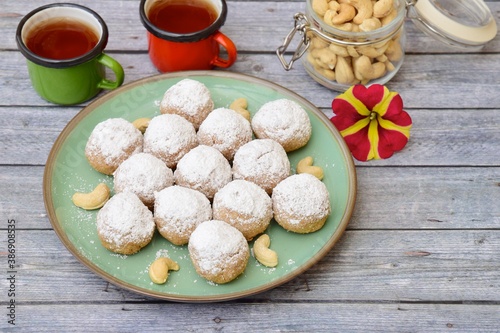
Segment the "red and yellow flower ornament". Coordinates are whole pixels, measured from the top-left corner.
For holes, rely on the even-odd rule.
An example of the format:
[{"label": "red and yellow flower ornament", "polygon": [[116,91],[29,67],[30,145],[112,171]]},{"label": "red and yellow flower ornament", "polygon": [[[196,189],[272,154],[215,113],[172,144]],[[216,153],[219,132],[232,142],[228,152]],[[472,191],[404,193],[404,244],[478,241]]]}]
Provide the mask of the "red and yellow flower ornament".
[{"label": "red and yellow flower ornament", "polygon": [[361,85],[352,86],[344,93],[336,97],[332,103],[333,116],[330,120],[340,132],[354,157],[360,161],[367,161],[373,159],[385,159],[391,157],[393,153],[404,148],[409,139],[412,121],[408,113],[403,110],[403,101],[398,93],[389,91],[384,85],[375,84],[368,87]]}]

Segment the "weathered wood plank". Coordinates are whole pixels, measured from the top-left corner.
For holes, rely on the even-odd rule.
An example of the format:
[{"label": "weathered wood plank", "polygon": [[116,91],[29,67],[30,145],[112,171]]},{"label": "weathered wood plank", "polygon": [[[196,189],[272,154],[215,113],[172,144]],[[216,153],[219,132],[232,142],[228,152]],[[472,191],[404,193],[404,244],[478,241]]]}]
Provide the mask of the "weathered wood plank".
[{"label": "weathered wood plank", "polygon": [[[355,230],[385,229],[390,230],[433,229],[483,229],[500,228],[500,195],[499,180],[500,168],[415,168],[409,167],[399,168],[357,167],[358,183],[356,206],[348,229]],[[42,185],[43,167],[5,167],[0,167],[0,215],[20,221],[18,227],[24,229],[48,229],[52,227],[47,218],[43,202]]]},{"label": "weathered wood plank", "polygon": [[[17,309],[16,328],[26,332],[80,332],[85,331],[96,332],[128,332],[140,330],[142,332],[158,332],[160,326],[162,332],[343,332],[452,332],[498,332],[498,306],[493,305],[425,304],[359,304],[329,303],[325,304],[265,303],[186,304],[157,303],[127,304],[62,304],[19,305]],[[5,327],[7,322],[3,321],[0,327]]]},{"label": "weathered wood plank", "polygon": [[[293,15],[297,12],[305,12],[305,1],[237,1],[229,0],[228,5],[228,16],[226,22],[221,31],[229,36],[234,40],[239,51],[243,53],[252,52],[261,52],[274,53],[293,26]],[[120,1],[108,0],[104,1],[92,0],[87,0],[80,3],[94,10],[102,16],[108,26],[110,34],[107,50],[112,52],[119,51],[146,51],[147,45],[145,29],[139,19],[139,5],[137,1]],[[41,0],[23,0],[15,2],[7,1],[0,10],[0,35],[5,37],[0,42],[0,50],[16,50],[15,33],[18,23],[25,14],[34,9],[47,3]],[[407,42],[406,49],[408,53],[446,53],[469,52],[450,48],[419,31],[409,20],[405,25],[407,32]],[[481,53],[499,52],[500,48],[500,36],[497,36],[494,40],[487,44]],[[487,4],[498,20],[500,8],[498,1],[487,1]],[[115,8],[111,12],[110,8]]]},{"label": "weathered wood plank", "polygon": [[[305,273],[277,288],[248,298],[263,301],[272,301],[328,302],[332,301],[389,302],[500,302],[500,284],[498,248],[500,244],[500,230],[403,230],[348,230],[329,254]],[[17,274],[18,280],[16,302],[25,303],[97,302],[134,301],[145,297],[110,285],[85,267],[66,250],[53,231],[49,230],[18,230],[16,240]],[[0,286],[4,291],[8,280],[1,279]],[[0,236],[6,240],[6,230],[1,230]],[[22,220],[17,227],[21,229]],[[0,257],[5,260],[5,253]]]},{"label": "weathered wood plank", "polygon": [[[429,108],[448,109],[471,108],[498,108],[500,101],[498,90],[500,83],[500,76],[490,74],[500,72],[500,54],[474,54],[452,55],[409,55],[399,72],[386,86],[400,93],[407,108]],[[329,108],[333,98],[340,94],[316,83],[305,71],[300,61],[290,72],[285,72],[275,54],[244,54],[239,57],[237,61],[229,70],[235,72],[244,73],[274,82],[299,94],[319,107]],[[0,74],[0,105],[25,106],[41,106],[52,105],[39,97],[32,89],[24,60],[18,51],[0,52]],[[125,83],[158,74],[145,53],[122,54],[113,55],[125,68]],[[25,91],[23,98],[19,98],[19,91]]]}]

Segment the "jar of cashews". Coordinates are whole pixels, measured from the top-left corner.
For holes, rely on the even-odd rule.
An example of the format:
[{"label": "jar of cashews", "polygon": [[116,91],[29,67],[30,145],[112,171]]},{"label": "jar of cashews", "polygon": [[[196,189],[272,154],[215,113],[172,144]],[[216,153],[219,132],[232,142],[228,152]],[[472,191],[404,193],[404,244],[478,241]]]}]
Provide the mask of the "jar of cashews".
[{"label": "jar of cashews", "polygon": [[[294,27],[286,37],[283,43],[277,50],[277,54],[284,68],[289,71],[297,59],[301,58],[306,72],[315,80],[326,87],[334,90],[343,91],[355,84],[384,84],[396,75],[404,61],[406,36],[404,23],[406,17],[411,18],[421,30],[435,38],[450,45],[476,50],[495,37],[497,30],[494,18],[486,5],[480,0],[457,1],[441,0],[307,0],[305,14],[297,13],[294,17]],[[302,36],[289,61],[285,60],[285,54],[297,33]]]}]

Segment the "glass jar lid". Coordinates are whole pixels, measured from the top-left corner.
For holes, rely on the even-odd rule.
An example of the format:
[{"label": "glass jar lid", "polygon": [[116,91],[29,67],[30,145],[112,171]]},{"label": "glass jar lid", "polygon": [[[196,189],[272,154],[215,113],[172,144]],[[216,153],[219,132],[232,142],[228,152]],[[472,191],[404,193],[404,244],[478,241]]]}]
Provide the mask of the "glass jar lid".
[{"label": "glass jar lid", "polygon": [[464,48],[475,49],[479,49],[496,36],[497,32],[497,26],[494,18],[490,10],[482,0],[413,0],[408,2],[408,15],[417,26],[425,33],[449,45]]}]

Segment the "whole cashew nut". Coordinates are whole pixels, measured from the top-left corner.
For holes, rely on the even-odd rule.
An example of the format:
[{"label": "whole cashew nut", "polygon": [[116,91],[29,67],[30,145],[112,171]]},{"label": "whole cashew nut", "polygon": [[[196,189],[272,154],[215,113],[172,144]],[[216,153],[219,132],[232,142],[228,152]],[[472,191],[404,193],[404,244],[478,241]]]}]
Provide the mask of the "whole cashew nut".
[{"label": "whole cashew nut", "polygon": [[353,70],[350,64],[347,60],[347,58],[342,57],[338,57],[337,62],[337,64],[335,68],[335,73],[336,79],[338,83],[348,85],[352,84],[355,80],[355,76],[354,75]]},{"label": "whole cashew nut", "polygon": [[72,198],[73,203],[78,207],[82,208],[86,210],[93,210],[101,208],[108,200],[110,196],[110,190],[108,186],[103,183],[99,183],[92,192],[88,193],[84,193],[78,192],[73,195]]},{"label": "whole cashew nut", "polygon": [[323,16],[324,16],[326,12],[329,8],[329,5],[327,0],[312,0],[311,4],[312,8],[318,15]]},{"label": "whole cashew nut", "polygon": [[374,4],[373,9],[373,16],[377,18],[381,18],[387,16],[391,11],[393,7],[393,0],[379,0]]},{"label": "whole cashew nut", "polygon": [[371,0],[350,0],[350,4],[351,2],[355,8],[356,8],[357,12],[356,16],[353,18],[353,22],[357,24],[362,24],[365,19],[372,17],[373,13],[373,5]]},{"label": "whole cashew nut", "polygon": [[390,61],[399,61],[403,56],[403,52],[400,43],[394,40],[391,40],[388,45],[387,50],[386,48],[385,54]]},{"label": "whole cashew nut", "polygon": [[356,15],[356,10],[353,6],[349,5],[351,4],[341,3],[340,8],[337,14],[333,16],[331,21],[334,25],[338,25],[351,21]]},{"label": "whole cashew nut", "polygon": [[248,105],[246,98],[239,98],[235,100],[230,104],[229,109],[231,109],[235,111],[241,115],[250,122],[250,113],[247,109]]},{"label": "whole cashew nut", "polygon": [[313,158],[310,156],[308,156],[298,162],[297,166],[296,171],[298,174],[303,173],[307,173],[312,175],[321,180],[323,179],[324,175],[323,169],[321,167],[313,165]]},{"label": "whole cashew nut", "polygon": [[334,68],[336,64],[337,60],[337,57],[335,53],[328,48],[324,48],[320,49],[315,49],[311,51],[311,55],[316,59],[319,61],[318,65],[323,68],[330,69],[330,70]]},{"label": "whole cashew nut", "polygon": [[176,262],[169,258],[165,257],[158,257],[150,266],[148,272],[150,278],[153,283],[158,284],[163,284],[167,281],[168,277],[169,270],[179,271],[179,266]]},{"label": "whole cashew nut", "polygon": [[359,26],[360,30],[365,32],[375,30],[383,26],[381,22],[378,18],[372,17],[364,20]]},{"label": "whole cashew nut", "polygon": [[354,71],[356,78],[362,81],[365,80],[370,80],[378,78],[385,74],[386,67],[384,63],[377,62],[372,64],[370,58],[366,56],[362,56],[353,60]]},{"label": "whole cashew nut", "polygon": [[144,134],[148,126],[151,119],[149,118],[139,118],[135,120],[132,123],[140,132]]},{"label": "whole cashew nut", "polygon": [[269,267],[273,267],[277,266],[278,262],[278,257],[277,253],[269,248],[270,244],[270,237],[266,234],[262,234],[254,243],[253,252],[256,258],[259,262],[265,266]]}]

